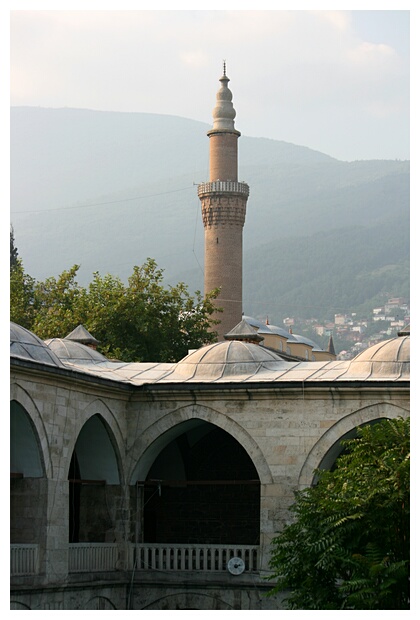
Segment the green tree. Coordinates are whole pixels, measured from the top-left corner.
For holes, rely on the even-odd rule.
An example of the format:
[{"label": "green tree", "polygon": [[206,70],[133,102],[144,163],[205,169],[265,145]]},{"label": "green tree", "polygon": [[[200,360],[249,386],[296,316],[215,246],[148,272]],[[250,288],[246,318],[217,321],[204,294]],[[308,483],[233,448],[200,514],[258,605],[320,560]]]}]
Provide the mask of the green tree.
[{"label": "green tree", "polygon": [[203,298],[196,291],[195,296],[189,294],[186,285],[181,282],[175,286],[165,287],[163,283],[163,270],[159,269],[154,260],[148,259],[141,267],[135,266],[126,286],[119,279],[108,275],[103,278],[96,272],[89,287],[87,297],[87,316],[85,325],[101,343],[101,350],[109,356],[130,361],[177,361],[186,355],[189,349],[197,348],[207,343],[215,341],[216,336],[211,330],[216,321],[212,318],[215,308],[213,301],[217,294],[217,290]]},{"label": "green tree", "polygon": [[294,519],[274,540],[270,565],[273,572],[270,578],[278,582],[271,592],[288,591],[288,606],[293,609],[409,609],[409,419],[387,420],[361,428],[357,438],[343,442],[347,450],[337,461],[333,471],[318,471],[319,481],[315,486],[296,493],[296,500],[291,509]]},{"label": "green tree", "polygon": [[17,265],[18,259],[18,251],[15,245],[14,232],[13,226],[11,224],[10,229],[10,269],[12,269]]},{"label": "green tree", "polygon": [[[56,277],[51,277],[42,282],[31,281],[31,300],[22,294],[12,299],[11,315],[16,323],[24,324],[20,319],[30,307],[25,326],[43,339],[65,336],[79,324],[83,324],[100,342],[100,350],[107,356],[128,361],[158,361],[168,362],[177,361],[187,354],[189,350],[217,340],[211,327],[218,322],[211,317],[215,311],[214,300],[218,294],[217,290],[203,297],[197,292],[192,296],[183,282],[166,288],[163,283],[163,272],[152,259],[148,259],[141,267],[135,266],[126,286],[117,276],[95,274],[87,289],[77,283],[78,264]],[[24,274],[20,274],[21,289]]]},{"label": "green tree", "polygon": [[10,320],[28,329],[32,329],[34,317],[34,279],[25,273],[21,259],[17,257],[16,261],[10,269]]},{"label": "green tree", "polygon": [[33,332],[43,340],[56,337],[64,337],[79,324],[84,323],[87,317],[86,308],[86,290],[78,284],[76,279],[79,266],[75,264],[70,270],[64,271],[57,278],[53,277],[48,278],[44,281],[37,282],[34,287],[34,320],[31,328]]}]

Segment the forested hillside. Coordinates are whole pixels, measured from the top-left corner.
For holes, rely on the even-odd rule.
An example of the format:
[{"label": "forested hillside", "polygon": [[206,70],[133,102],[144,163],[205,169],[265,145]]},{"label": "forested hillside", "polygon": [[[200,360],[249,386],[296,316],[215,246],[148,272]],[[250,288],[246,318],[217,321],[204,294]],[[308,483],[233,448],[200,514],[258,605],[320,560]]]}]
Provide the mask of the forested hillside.
[{"label": "forested hillside", "polygon": [[409,297],[409,260],[407,254],[409,236],[406,224],[397,218],[374,226],[356,226],[318,233],[312,236],[286,239],[281,244],[281,255],[275,242],[252,250],[246,255],[245,266],[248,276],[245,297],[251,314],[259,314],[262,310],[261,300],[266,304],[273,322],[275,317],[296,316],[304,318],[334,319],[334,313],[368,310],[383,303],[390,296]]},{"label": "forested hillside", "polygon": [[[169,284],[184,280],[192,290],[203,288],[203,232],[196,184],[208,178],[208,140],[206,133],[211,125],[177,117],[143,114],[113,113],[71,109],[11,108],[11,215],[16,241],[26,272],[38,279],[55,275],[75,264],[81,264],[79,276],[83,285],[92,279],[93,271],[127,277],[134,267],[152,256],[164,271]],[[408,296],[409,226],[409,161],[367,161],[343,162],[301,146],[274,140],[242,136],[239,141],[239,178],[251,185],[244,231],[244,301],[247,314],[273,315],[273,322],[291,314],[328,316],[368,303],[382,294]]]}]

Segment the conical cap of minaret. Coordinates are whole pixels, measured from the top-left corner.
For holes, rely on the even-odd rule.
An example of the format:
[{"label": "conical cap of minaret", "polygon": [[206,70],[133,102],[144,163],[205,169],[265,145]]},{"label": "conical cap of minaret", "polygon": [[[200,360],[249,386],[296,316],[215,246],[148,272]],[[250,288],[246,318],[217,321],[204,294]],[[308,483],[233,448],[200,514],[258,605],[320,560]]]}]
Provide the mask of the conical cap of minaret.
[{"label": "conical cap of minaret", "polygon": [[232,93],[228,87],[229,80],[224,71],[224,73],[220,79],[221,87],[217,93],[216,97],[217,101],[212,113],[213,117],[213,130],[225,130],[230,131],[235,130],[234,123],[236,112],[232,103]]}]

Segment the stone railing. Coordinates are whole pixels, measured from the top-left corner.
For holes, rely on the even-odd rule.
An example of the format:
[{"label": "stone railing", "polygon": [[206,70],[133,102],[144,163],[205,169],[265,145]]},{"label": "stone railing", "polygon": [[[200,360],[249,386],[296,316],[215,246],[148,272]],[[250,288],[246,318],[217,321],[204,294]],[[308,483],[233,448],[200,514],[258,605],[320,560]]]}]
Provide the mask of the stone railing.
[{"label": "stone railing", "polygon": [[[127,569],[143,570],[219,572],[227,570],[227,564],[232,557],[240,557],[245,563],[245,572],[255,572],[259,570],[259,546],[245,545],[173,544],[143,543],[143,544],[129,544],[128,562]],[[98,572],[109,572],[117,570],[118,556],[118,545],[114,543],[71,543],[69,547],[69,573]],[[36,575],[39,570],[39,546],[35,544],[13,544],[10,548],[10,576]]]},{"label": "stone railing", "polygon": [[200,197],[207,194],[216,193],[223,193],[227,192],[244,195],[247,197],[249,194],[249,188],[248,184],[242,182],[226,181],[215,181],[213,182],[207,182],[199,184],[198,189],[198,196]]},{"label": "stone railing", "polygon": [[114,543],[71,543],[69,546],[69,572],[77,573],[84,572],[96,571],[100,572],[105,571],[113,571],[117,569],[118,553],[118,545]]},{"label": "stone railing", "polygon": [[38,563],[39,561],[39,545],[35,544],[12,544],[10,547],[10,575],[15,576],[34,575],[38,573],[39,567]]},{"label": "stone railing", "polygon": [[205,572],[226,571],[228,561],[233,557],[241,557],[245,564],[245,572],[256,572],[258,568],[258,546],[240,545],[166,544],[144,543],[135,545],[135,566],[137,570],[185,571],[200,571]]}]

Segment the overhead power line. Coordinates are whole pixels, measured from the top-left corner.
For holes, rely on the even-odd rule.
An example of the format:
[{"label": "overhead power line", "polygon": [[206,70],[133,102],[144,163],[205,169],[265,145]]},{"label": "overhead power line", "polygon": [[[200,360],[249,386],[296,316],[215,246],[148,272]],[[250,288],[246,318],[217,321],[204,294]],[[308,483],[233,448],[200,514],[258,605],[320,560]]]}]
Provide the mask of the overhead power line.
[{"label": "overhead power line", "polygon": [[192,185],[174,190],[147,195],[133,197],[131,198],[95,203],[81,205],[62,207],[22,211],[14,211],[12,215],[18,214],[48,212],[53,211],[76,209],[83,209],[100,206],[115,204],[150,198],[179,192],[184,191],[191,189]]}]

